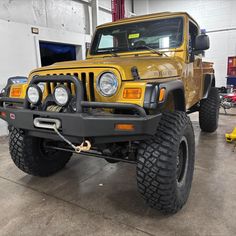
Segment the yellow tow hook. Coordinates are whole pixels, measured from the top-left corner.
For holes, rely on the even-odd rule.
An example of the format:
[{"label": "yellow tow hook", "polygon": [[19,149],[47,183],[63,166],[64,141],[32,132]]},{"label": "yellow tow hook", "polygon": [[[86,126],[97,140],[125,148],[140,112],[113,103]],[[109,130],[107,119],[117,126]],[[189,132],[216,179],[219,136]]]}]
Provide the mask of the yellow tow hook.
[{"label": "yellow tow hook", "polygon": [[86,140],[82,142],[79,146],[76,146],[73,144],[59,132],[56,126],[56,124],[53,125],[53,130],[56,132],[59,137],[73,148],[76,153],[80,153],[82,151],[89,151],[91,149],[91,145],[90,141]]},{"label": "yellow tow hook", "polygon": [[80,153],[82,151],[89,151],[91,148],[91,143],[87,140],[85,140],[85,141],[80,144],[82,145],[77,146],[73,149],[75,149],[75,152]]}]

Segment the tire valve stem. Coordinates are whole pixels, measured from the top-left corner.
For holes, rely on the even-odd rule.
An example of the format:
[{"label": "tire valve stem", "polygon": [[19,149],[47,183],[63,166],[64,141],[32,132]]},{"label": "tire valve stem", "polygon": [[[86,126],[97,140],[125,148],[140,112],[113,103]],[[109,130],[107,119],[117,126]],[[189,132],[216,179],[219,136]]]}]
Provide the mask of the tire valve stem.
[{"label": "tire valve stem", "polygon": [[80,145],[76,146],[73,144],[59,132],[56,126],[56,124],[54,124],[53,127],[53,129],[60,138],[73,148],[76,153],[80,153],[82,151],[89,151],[91,149],[91,145],[90,141],[86,140],[81,143]]}]

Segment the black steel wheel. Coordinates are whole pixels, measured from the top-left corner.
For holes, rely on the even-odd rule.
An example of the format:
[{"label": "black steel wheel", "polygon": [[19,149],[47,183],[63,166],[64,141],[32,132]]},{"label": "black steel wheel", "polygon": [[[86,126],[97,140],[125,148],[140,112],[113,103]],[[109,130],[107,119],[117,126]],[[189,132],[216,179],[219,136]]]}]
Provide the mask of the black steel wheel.
[{"label": "black steel wheel", "polygon": [[187,156],[189,155],[188,150],[188,142],[185,136],[184,135],[180,141],[179,148],[179,149],[177,157],[177,174],[176,179],[179,185],[180,184],[181,184],[186,177],[187,170],[188,166],[189,157]]}]

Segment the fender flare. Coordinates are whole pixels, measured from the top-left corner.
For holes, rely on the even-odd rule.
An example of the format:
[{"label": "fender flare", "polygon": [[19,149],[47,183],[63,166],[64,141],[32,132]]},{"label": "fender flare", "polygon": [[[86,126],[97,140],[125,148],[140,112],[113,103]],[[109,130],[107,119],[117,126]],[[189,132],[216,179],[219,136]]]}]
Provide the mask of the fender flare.
[{"label": "fender flare", "polygon": [[[146,89],[144,101],[144,108],[147,109],[160,109],[164,106],[167,101],[168,96],[172,93],[174,98],[175,109],[181,111],[186,111],[185,98],[184,86],[182,80],[176,79],[178,80],[174,80],[162,83],[154,82],[156,83],[148,83],[146,87]],[[166,91],[164,100],[163,101],[158,103],[159,92],[161,88],[165,88]]]},{"label": "fender flare", "polygon": [[202,98],[205,99],[208,97],[209,92],[211,88],[211,87],[215,87],[215,78],[214,74],[206,74],[204,78],[203,90],[203,94]]}]

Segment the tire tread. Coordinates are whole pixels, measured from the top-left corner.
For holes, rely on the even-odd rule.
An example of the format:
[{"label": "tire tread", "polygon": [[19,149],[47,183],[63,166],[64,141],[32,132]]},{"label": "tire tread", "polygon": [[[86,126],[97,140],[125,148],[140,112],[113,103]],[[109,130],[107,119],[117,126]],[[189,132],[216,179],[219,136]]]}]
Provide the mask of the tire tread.
[{"label": "tire tread", "polygon": [[63,168],[70,159],[71,155],[70,153],[60,152],[57,151],[49,160],[45,159],[45,156],[43,156],[38,147],[39,139],[34,137],[29,136],[24,134],[24,132],[16,128],[12,127],[10,131],[9,145],[9,149],[11,157],[15,165],[21,170],[31,175],[38,176],[48,176],[54,173]]},{"label": "tire tread", "polygon": [[[175,190],[176,174],[175,176],[176,160],[172,157],[176,150],[176,145],[179,141],[181,130],[187,126],[190,126],[193,132],[192,124],[188,116],[183,112],[168,112],[163,114],[155,136],[153,139],[142,142],[138,152],[137,175],[137,182],[139,191],[148,204],[148,205],[165,213],[175,213],[182,208],[188,197],[188,195],[184,201],[177,201],[176,188]],[[193,143],[194,141],[194,134],[193,136]]]}]

